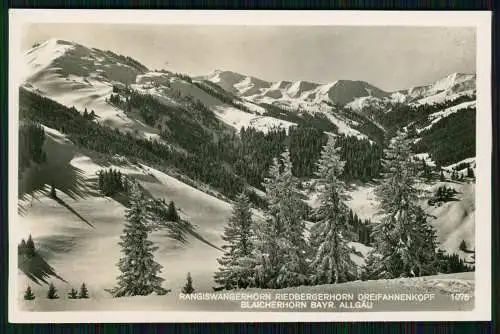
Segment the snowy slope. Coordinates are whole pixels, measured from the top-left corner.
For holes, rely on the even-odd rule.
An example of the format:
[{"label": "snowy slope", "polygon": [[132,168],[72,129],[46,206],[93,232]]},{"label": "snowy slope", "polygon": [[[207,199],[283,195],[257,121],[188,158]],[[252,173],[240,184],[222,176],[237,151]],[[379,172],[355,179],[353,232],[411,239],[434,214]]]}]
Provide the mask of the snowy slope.
[{"label": "snowy slope", "polygon": [[235,72],[229,71],[216,70],[211,73],[207,75],[203,76],[195,77],[196,80],[207,80],[217,84],[224,89],[229,92],[234,93],[240,95],[251,95],[259,93],[262,89],[269,88],[270,83],[260,79],[250,76],[240,74]]},{"label": "snowy slope", "polygon": [[476,101],[467,101],[451,107],[447,108],[438,112],[433,113],[428,116],[429,121],[430,119],[430,124],[422,128],[416,129],[416,132],[419,133],[426,130],[430,129],[435,124],[444,118],[449,116],[459,111],[460,110],[470,108],[475,108],[476,104]]},{"label": "snowy slope", "polygon": [[460,201],[452,201],[445,203],[438,207],[429,207],[426,211],[431,215],[437,217],[431,221],[438,232],[438,241],[443,249],[449,252],[457,253],[462,257],[469,260],[471,255],[463,252],[459,250],[459,244],[464,239],[469,247],[475,250],[475,184],[466,182],[442,182],[435,186],[434,189],[441,185],[445,185],[453,188],[458,191],[457,197]]},{"label": "snowy slope", "polygon": [[287,129],[295,124],[267,116],[260,116],[266,111],[261,107],[250,102],[244,101],[238,102],[254,112],[244,111],[226,103],[209,94],[204,90],[189,82],[181,79],[174,75],[167,73],[150,72],[143,75],[138,76],[137,83],[131,86],[135,90],[155,96],[162,102],[166,104],[178,104],[171,96],[178,94],[182,96],[189,96],[199,101],[211,110],[220,120],[229,125],[238,131],[243,127],[252,127],[265,132],[274,127],[281,127]]},{"label": "snowy slope", "polygon": [[[31,234],[37,246],[44,258],[67,283],[53,277],[48,279],[55,283],[61,291],[62,298],[66,298],[64,291],[72,287],[76,288],[85,280],[93,297],[104,297],[108,294],[103,290],[112,287],[118,274],[116,264],[120,256],[119,237],[124,226],[124,206],[115,200],[90,192],[83,196],[73,199],[61,191],[56,191],[63,204],[55,201],[41,193],[31,202],[27,198],[24,213],[19,219],[18,240]],[[112,167],[138,180],[144,188],[157,198],[163,198],[168,201],[173,200],[178,208],[181,216],[195,225],[196,231],[204,241],[189,235],[187,245],[167,238],[164,232],[154,232],[152,239],[159,247],[155,257],[164,267],[162,275],[166,280],[165,286],[178,291],[185,281],[186,272],[191,272],[200,289],[211,290],[212,275],[217,266],[216,258],[222,253],[215,246],[220,246],[222,242],[220,236],[231,212],[231,205],[192,187],[166,174],[143,165],[132,165],[125,163],[103,167],[98,165],[89,157],[80,154],[71,143],[61,134],[55,132],[50,135],[58,140],[50,140],[45,147],[49,159],[54,157],[63,147],[72,166],[80,171],[86,179],[95,180],[98,169]],[[46,286],[35,284],[19,271],[19,282],[23,290],[28,283],[38,295],[45,293]],[[99,274],[92,274],[98,268]]]},{"label": "snowy slope", "polygon": [[410,89],[399,92],[407,96],[406,100],[419,104],[429,104],[442,102],[454,99],[461,95],[467,94],[469,95],[474,93],[476,88],[476,75],[474,74],[453,73],[429,85],[410,88]]},{"label": "snowy slope", "polygon": [[[458,248],[461,241],[465,240],[468,245],[474,245],[475,235],[475,184],[467,182],[438,182],[432,185],[423,185],[419,187],[426,191],[421,195],[423,196],[421,204],[427,213],[436,218],[430,220],[437,232],[438,242],[443,249],[451,253],[458,253],[461,257],[469,259],[471,255],[460,252]],[[349,188],[348,194],[350,198],[347,203],[350,208],[362,219],[369,219],[373,222],[380,219],[378,201],[375,195],[375,190],[376,184],[352,184]],[[449,201],[438,207],[429,206],[426,201],[441,184],[458,190],[457,201]]]},{"label": "snowy slope", "polygon": [[113,126],[137,130],[141,133],[147,133],[154,136],[157,131],[130,118],[122,111],[107,102],[113,90],[113,85],[123,85],[134,83],[137,75],[147,72],[146,67],[130,58],[118,55],[111,52],[88,48],[82,45],[60,40],[52,39],[26,52],[24,59],[25,69],[23,86],[27,89],[51,99],[68,107],[74,107],[82,113],[85,108],[89,111],[93,110],[100,120]]},{"label": "snowy slope", "polygon": [[261,131],[266,132],[273,128],[283,128],[288,131],[289,127],[295,125],[295,123],[290,122],[267,116],[254,115],[229,106],[213,106],[212,109],[219,118],[239,131],[243,127],[247,128],[251,127]]},{"label": "snowy slope", "polygon": [[[23,86],[31,91],[54,100],[68,107],[74,107],[82,113],[85,108],[89,111],[94,110],[99,120],[122,129],[136,130],[148,138],[158,138],[158,130],[126,115],[124,111],[107,102],[113,92],[113,86],[125,87],[126,85],[141,93],[153,95],[162,102],[169,105],[177,105],[176,95],[190,96],[200,101],[214,111],[221,120],[239,130],[241,126],[250,127],[254,126],[265,131],[277,125],[287,127],[293,124],[268,117],[259,117],[265,112],[263,108],[248,101],[240,102],[253,113],[233,108],[202,90],[195,85],[167,71],[158,72],[150,71],[144,66],[131,58],[115,54],[113,52],[89,48],[79,44],[55,39],[51,39],[28,51],[24,56]],[[246,77],[238,78],[238,93],[253,92],[262,82],[255,78]],[[232,72],[214,72],[211,78],[216,81],[218,77],[231,81]]]},{"label": "snowy slope", "polygon": [[56,39],[50,39],[28,51],[25,55],[25,62],[26,66],[22,68],[23,72],[22,77],[21,75],[23,81],[27,79],[50,66],[53,61],[62,56],[69,50],[74,49],[74,45],[70,43],[62,43]]}]

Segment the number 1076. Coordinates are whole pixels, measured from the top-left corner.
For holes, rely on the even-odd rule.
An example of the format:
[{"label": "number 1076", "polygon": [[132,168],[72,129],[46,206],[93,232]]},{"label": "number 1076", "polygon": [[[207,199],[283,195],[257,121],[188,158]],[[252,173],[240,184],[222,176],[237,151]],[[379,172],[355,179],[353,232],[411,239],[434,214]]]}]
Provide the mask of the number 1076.
[{"label": "number 1076", "polygon": [[469,294],[463,293],[454,293],[452,294],[451,295],[451,299],[454,301],[469,301],[471,300],[471,296]]}]

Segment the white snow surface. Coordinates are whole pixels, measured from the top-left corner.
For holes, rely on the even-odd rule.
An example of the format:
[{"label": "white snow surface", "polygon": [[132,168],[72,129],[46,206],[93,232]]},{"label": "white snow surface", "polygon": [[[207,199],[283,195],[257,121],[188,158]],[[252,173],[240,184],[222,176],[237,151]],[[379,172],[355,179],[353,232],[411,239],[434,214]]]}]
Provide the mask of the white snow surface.
[{"label": "white snow surface", "polygon": [[419,159],[420,160],[424,160],[428,166],[435,167],[436,165],[436,164],[432,159],[429,153],[418,153],[420,154],[415,154],[415,157]]},{"label": "white snow surface", "polygon": [[406,92],[410,98],[414,99],[419,104],[429,104],[443,102],[447,100],[452,100],[461,95],[467,94],[468,95],[474,93],[476,86],[476,75],[474,74],[453,73],[446,77],[437,81],[430,85],[411,88]]},{"label": "white snow surface", "polygon": [[[104,298],[111,297],[103,290],[114,286],[119,273],[116,264],[121,255],[118,243],[125,221],[125,206],[110,198],[90,195],[75,200],[58,190],[57,195],[68,207],[64,206],[44,195],[37,197],[24,215],[19,217],[18,238],[27,238],[28,234],[32,235],[37,246],[44,258],[67,283],[54,278],[48,278],[61,290],[60,295],[64,295],[71,287],[78,288],[83,281],[88,285],[92,298]],[[190,271],[199,289],[211,290],[212,275],[217,267],[216,259],[222,252],[207,243],[220,247],[222,242],[220,237],[231,211],[231,205],[192,187],[164,173],[144,165],[131,165],[122,159],[122,163],[104,167],[96,164],[90,157],[77,153],[71,160],[71,165],[81,170],[86,178],[95,180],[97,171],[103,168],[112,167],[135,179],[156,198],[163,198],[167,201],[173,200],[179,209],[179,214],[196,226],[195,230],[206,242],[189,235],[187,244],[169,239],[163,231],[153,232],[151,238],[159,247],[155,254],[156,260],[165,267],[161,275],[166,279],[165,287],[179,291],[185,281],[186,273]],[[34,284],[23,274],[19,271],[20,287],[30,284],[37,295],[45,293],[46,286]],[[62,144],[50,146],[48,154],[52,155],[53,150],[60,150]],[[79,216],[88,221],[86,224]]]},{"label": "white snow surface", "polygon": [[263,116],[251,114],[232,107],[214,106],[212,109],[218,118],[219,118],[227,124],[239,131],[243,127],[247,128],[251,127],[266,133],[273,128],[283,128],[288,131],[289,127],[297,124],[290,122],[267,116]]},{"label": "white snow surface", "polygon": [[60,57],[66,53],[66,52],[74,47],[73,45],[64,43],[56,39],[50,39],[33,48],[25,53],[25,65],[22,69],[22,73],[21,77],[23,81],[34,75],[39,72],[45,69],[56,59]]}]

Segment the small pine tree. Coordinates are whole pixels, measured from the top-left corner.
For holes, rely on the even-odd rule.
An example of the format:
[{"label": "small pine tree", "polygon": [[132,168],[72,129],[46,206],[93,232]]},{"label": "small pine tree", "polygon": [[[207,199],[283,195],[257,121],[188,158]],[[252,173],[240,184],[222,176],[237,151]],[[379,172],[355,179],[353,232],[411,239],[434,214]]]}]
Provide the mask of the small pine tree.
[{"label": "small pine tree", "polygon": [[77,289],[76,291],[73,287],[70,292],[68,294],[68,298],[71,299],[76,299],[78,298],[78,294]]},{"label": "small pine tree", "polygon": [[86,283],[82,283],[78,296],[78,298],[83,299],[88,299],[89,297],[88,290],[85,284]]},{"label": "small pine tree", "polygon": [[35,298],[35,296],[30,286],[28,286],[25,292],[24,296],[24,300],[34,300]]},{"label": "small pine tree", "polygon": [[465,240],[462,240],[459,246],[459,250],[463,251],[464,252],[468,251],[467,250],[467,245]]},{"label": "small pine tree", "polygon": [[168,206],[167,213],[167,219],[168,221],[179,222],[180,218],[178,214],[176,209],[175,204],[173,201],[170,201]]},{"label": "small pine tree", "polygon": [[443,182],[446,180],[444,174],[443,170],[441,170],[440,175],[440,181]]},{"label": "small pine tree", "polygon": [[104,174],[103,170],[100,170],[98,173],[98,187],[101,192],[104,193]]},{"label": "small pine tree", "polygon": [[50,196],[51,198],[56,199],[57,197],[56,189],[53,182],[52,184],[51,182]]},{"label": "small pine tree", "polygon": [[60,297],[57,294],[57,290],[53,284],[54,283],[50,283],[49,288],[47,294],[47,298],[50,299],[57,299]]},{"label": "small pine tree", "polygon": [[34,257],[36,253],[35,248],[34,242],[31,235],[30,234],[26,243],[25,252],[26,256],[30,257],[30,258]]},{"label": "small pine tree", "polygon": [[190,273],[188,272],[187,276],[187,280],[186,284],[182,289],[182,293],[186,294],[190,294],[194,292],[195,290],[192,284],[192,278]]}]

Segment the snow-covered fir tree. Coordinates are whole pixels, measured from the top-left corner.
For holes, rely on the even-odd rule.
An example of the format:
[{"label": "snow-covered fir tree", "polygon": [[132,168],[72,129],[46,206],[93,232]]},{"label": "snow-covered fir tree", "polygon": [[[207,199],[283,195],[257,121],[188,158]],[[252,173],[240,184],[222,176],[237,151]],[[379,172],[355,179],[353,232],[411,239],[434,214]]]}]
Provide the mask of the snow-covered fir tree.
[{"label": "snow-covered fir tree", "polygon": [[35,298],[35,296],[30,286],[29,285],[25,291],[24,296],[24,300],[34,300]]},{"label": "snow-covered fir tree", "polygon": [[121,274],[118,278],[117,286],[108,291],[115,297],[142,295],[148,295],[154,292],[158,294],[164,294],[168,291],[161,286],[164,279],[158,276],[162,269],[161,265],[155,262],[153,252],[157,249],[148,238],[150,230],[146,222],[147,213],[146,209],[147,203],[143,193],[137,183],[132,183],[130,191],[130,207],[126,212],[126,216],[127,222],[123,231],[120,244],[123,257],[119,260],[118,264]]},{"label": "snow-covered fir tree", "polygon": [[68,291],[68,299],[77,299],[78,297],[78,291],[76,289],[72,288],[71,289],[69,293]]},{"label": "snow-covered fir tree", "polygon": [[279,185],[280,167],[279,159],[274,158],[272,164],[269,169],[269,176],[265,179],[264,184],[268,206],[265,215],[265,221],[256,224],[255,233],[255,249],[253,254],[255,265],[255,270],[252,285],[263,288],[276,288],[278,287],[275,281],[280,264],[280,252],[278,240],[283,233],[282,223],[278,217],[279,209],[279,202],[280,194],[278,189]]},{"label": "snow-covered fir tree", "polygon": [[435,233],[422,209],[418,205],[418,192],[415,186],[417,179],[418,168],[412,158],[413,154],[410,147],[410,140],[405,137],[404,133],[399,133],[391,141],[385,153],[385,157],[383,161],[384,173],[384,179],[376,190],[376,194],[380,201],[380,207],[383,217],[375,226],[373,232],[376,242],[376,247],[382,258],[380,263],[383,267],[382,275],[391,277],[408,276],[419,276],[436,272],[429,264],[429,260],[436,258],[435,249],[436,251]]},{"label": "snow-covered fir tree", "polygon": [[47,298],[50,299],[57,299],[60,297],[57,294],[57,290],[53,283],[50,283],[49,286],[47,294]]},{"label": "snow-covered fir tree", "polygon": [[182,289],[182,293],[186,294],[190,294],[194,292],[195,290],[193,286],[191,274],[188,272],[186,279],[186,283],[184,287]]},{"label": "snow-covered fir tree", "polygon": [[284,287],[301,285],[307,283],[308,279],[308,263],[306,262],[307,250],[307,243],[304,235],[305,227],[303,205],[298,193],[297,188],[298,181],[292,174],[292,164],[289,151],[287,150],[281,155],[283,167],[280,177],[281,188],[280,215],[283,222],[283,234],[280,246],[283,250],[282,263],[277,276],[276,281],[278,285]]},{"label": "snow-covered fir tree", "polygon": [[311,264],[312,281],[316,284],[326,284],[343,282],[355,277],[357,269],[355,263],[350,259],[351,249],[347,244],[352,237],[351,229],[348,219],[349,210],[346,205],[345,185],[340,179],[343,172],[345,162],[340,159],[340,148],[335,148],[335,138],[330,138],[322,150],[318,165],[317,175],[319,179],[320,189],[319,199],[321,204],[317,211],[318,222],[311,228],[310,241],[314,252]]},{"label": "snow-covered fir tree", "polygon": [[251,256],[253,250],[252,237],[252,228],[253,224],[251,215],[249,198],[243,193],[238,196],[234,205],[232,214],[222,236],[225,243],[222,247],[225,253],[217,260],[220,266],[218,270],[214,275],[214,281],[227,289],[238,288],[245,288],[249,286],[253,273],[253,264]]},{"label": "snow-covered fir tree", "polygon": [[264,185],[266,190],[266,197],[269,205],[265,213],[265,221],[257,225],[254,259],[256,268],[253,285],[264,288],[280,288],[300,285],[306,283],[308,279],[307,274],[308,268],[306,260],[307,245],[304,236],[305,225],[303,220],[302,205],[296,188],[297,180],[293,176],[289,152],[285,151],[279,159],[274,159],[269,171],[269,177],[265,179]]},{"label": "snow-covered fir tree", "polygon": [[89,298],[89,293],[87,288],[85,284],[86,283],[82,283],[78,296],[78,298],[82,299],[86,299]]}]

